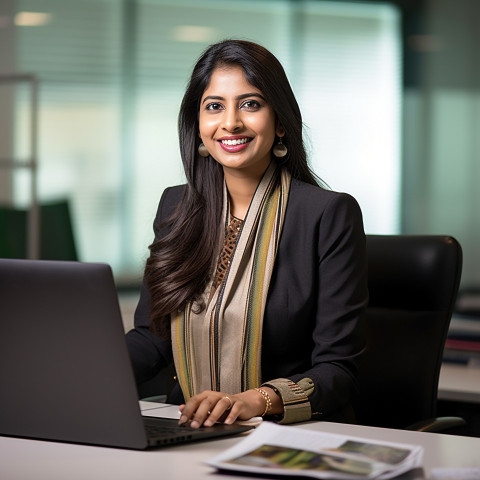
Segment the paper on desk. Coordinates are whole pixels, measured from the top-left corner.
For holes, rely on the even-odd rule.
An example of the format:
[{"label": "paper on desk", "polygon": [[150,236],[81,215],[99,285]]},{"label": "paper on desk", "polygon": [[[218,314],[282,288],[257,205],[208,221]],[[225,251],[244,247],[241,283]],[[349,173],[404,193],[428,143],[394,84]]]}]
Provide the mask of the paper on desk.
[{"label": "paper on desk", "polygon": [[476,480],[480,479],[480,468],[462,468],[434,468],[431,473],[432,479],[437,480]]},{"label": "paper on desk", "polygon": [[160,403],[143,401],[139,401],[141,412],[143,416],[159,417],[168,418],[179,419],[180,415],[178,405],[164,404]]},{"label": "paper on desk", "polygon": [[223,470],[251,473],[303,476],[326,479],[389,479],[422,465],[423,450],[421,446],[382,442],[364,438],[332,434],[286,426],[265,422],[238,444],[207,462],[211,466]]}]

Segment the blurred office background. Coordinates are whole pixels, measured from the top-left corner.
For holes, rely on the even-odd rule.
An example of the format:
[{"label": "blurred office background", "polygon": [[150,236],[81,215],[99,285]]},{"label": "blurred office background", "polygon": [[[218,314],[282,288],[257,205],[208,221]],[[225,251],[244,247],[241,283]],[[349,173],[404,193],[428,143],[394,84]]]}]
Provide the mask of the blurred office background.
[{"label": "blurred office background", "polygon": [[[259,42],[275,53],[285,67],[303,113],[311,166],[332,189],[353,193],[362,207],[367,233],[450,234],[461,240],[465,258],[462,286],[480,287],[480,93],[480,66],[476,47],[480,41],[480,3],[476,0],[335,1],[303,0],[0,0],[0,78],[13,74],[33,74],[39,79],[38,114],[38,200],[42,204],[67,200],[70,210],[77,255],[80,260],[108,262],[113,267],[118,283],[139,283],[152,236],[151,225],[161,193],[165,187],[183,182],[176,127],[177,112],[192,66],[206,45],[221,39],[235,37]],[[31,156],[31,84],[0,80],[0,205],[28,210],[32,197],[29,169],[18,165]],[[6,167],[13,159],[18,167]]]}]

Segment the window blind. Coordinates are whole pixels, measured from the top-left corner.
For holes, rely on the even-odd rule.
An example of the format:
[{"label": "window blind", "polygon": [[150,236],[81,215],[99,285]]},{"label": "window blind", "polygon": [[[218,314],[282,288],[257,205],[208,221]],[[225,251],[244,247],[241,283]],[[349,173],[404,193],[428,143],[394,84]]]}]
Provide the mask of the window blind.
[{"label": "window blind", "polygon": [[[401,78],[399,14],[394,7],[381,3],[269,0],[220,1],[144,0],[125,2],[118,0],[17,0],[17,10],[49,13],[50,21],[42,26],[17,26],[19,71],[36,73],[41,78],[40,105],[40,195],[44,201],[67,196],[71,201],[81,261],[108,261],[116,274],[140,276],[148,244],[152,240],[151,225],[160,195],[165,187],[183,182],[176,126],[179,106],[193,64],[207,45],[224,38],[241,38],[258,42],[272,51],[284,65],[302,109],[310,147],[310,161],[313,168],[333,189],[347,191],[359,199],[368,233],[394,233],[398,230]],[[27,107],[22,95],[18,95],[16,145],[19,152],[25,140],[21,122]],[[18,172],[15,179],[15,197],[20,202],[28,201],[24,174]]]}]

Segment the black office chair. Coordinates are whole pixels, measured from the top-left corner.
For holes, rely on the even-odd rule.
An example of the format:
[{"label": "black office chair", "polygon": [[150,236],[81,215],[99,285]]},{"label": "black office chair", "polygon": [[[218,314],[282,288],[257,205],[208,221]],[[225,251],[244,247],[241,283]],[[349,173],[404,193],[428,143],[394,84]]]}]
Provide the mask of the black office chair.
[{"label": "black office chair", "polygon": [[[40,205],[40,259],[49,260],[70,260],[74,261],[78,259],[71,219],[69,201],[64,199],[57,201]],[[0,205],[0,258],[27,258],[27,220],[28,214],[27,210],[14,208]]]},{"label": "black office chair", "polygon": [[439,375],[445,341],[460,281],[462,264],[462,252],[460,244],[450,236],[413,236],[395,235],[391,236],[369,235],[367,239],[368,263],[368,278],[370,298],[366,314],[366,323],[368,347],[360,362],[360,377],[361,395],[356,405],[356,416],[359,424],[382,427],[409,429],[424,431],[453,431],[466,423],[462,419],[454,417],[435,418]]}]

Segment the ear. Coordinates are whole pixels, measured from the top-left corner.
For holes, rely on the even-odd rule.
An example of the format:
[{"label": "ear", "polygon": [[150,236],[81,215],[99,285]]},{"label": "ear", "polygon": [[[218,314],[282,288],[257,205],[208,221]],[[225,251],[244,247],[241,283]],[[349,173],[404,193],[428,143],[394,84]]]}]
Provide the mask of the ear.
[{"label": "ear", "polygon": [[281,123],[277,120],[276,131],[276,135],[281,138],[286,134],[285,129]]}]

